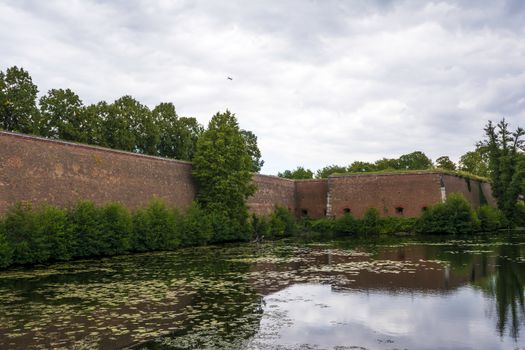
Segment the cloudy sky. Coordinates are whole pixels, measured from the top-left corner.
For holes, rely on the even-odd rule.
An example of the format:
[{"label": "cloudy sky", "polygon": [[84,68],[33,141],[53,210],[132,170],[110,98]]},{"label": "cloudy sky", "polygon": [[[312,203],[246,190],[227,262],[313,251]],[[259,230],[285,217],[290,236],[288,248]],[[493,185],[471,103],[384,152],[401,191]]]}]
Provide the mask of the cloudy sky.
[{"label": "cloudy sky", "polygon": [[355,160],[373,160],[421,150],[434,159],[447,154],[455,161],[482,137],[482,129],[487,120],[507,117],[513,126],[525,125],[525,1],[331,1],[285,0],[237,1],[127,1],[53,1],[0,0],[0,71],[15,64],[28,70],[43,94],[50,88],[71,88],[88,104],[102,100],[111,101],[128,93],[152,108],[161,101],[173,101],[180,115],[195,117],[205,125],[214,113],[228,109],[236,113],[242,128],[255,131],[266,163],[262,173],[272,174],[300,165],[314,169],[331,164],[347,165]]}]

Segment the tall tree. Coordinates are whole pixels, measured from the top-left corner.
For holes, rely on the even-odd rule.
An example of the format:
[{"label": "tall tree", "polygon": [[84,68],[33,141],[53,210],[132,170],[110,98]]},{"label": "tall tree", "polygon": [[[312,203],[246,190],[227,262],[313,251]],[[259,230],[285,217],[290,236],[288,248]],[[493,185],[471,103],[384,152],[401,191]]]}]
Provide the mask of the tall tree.
[{"label": "tall tree", "polygon": [[252,160],[252,172],[257,173],[259,172],[264,164],[264,162],[261,158],[262,156],[257,143],[257,136],[253,132],[245,130],[241,130],[241,133],[245,141],[248,152]]},{"label": "tall tree", "polygon": [[451,159],[447,156],[442,156],[436,159],[436,167],[442,169],[448,170],[452,170],[452,171],[456,170],[456,166],[454,162],[450,160]]},{"label": "tall tree", "polygon": [[375,165],[369,162],[358,161],[354,161],[348,168],[348,172],[355,173],[376,171],[377,169]]},{"label": "tall tree", "polygon": [[83,104],[78,95],[69,89],[50,89],[47,95],[40,97],[40,106],[41,118],[39,127],[41,135],[55,139],[60,139],[81,142],[87,142],[87,137],[86,130],[90,127],[84,117],[83,108]]},{"label": "tall tree", "polygon": [[420,170],[424,170],[432,168],[432,163],[431,159],[426,156],[422,151],[416,151],[411,153],[403,155],[399,157],[399,169]]},{"label": "tall tree", "polygon": [[301,166],[298,166],[296,169],[292,170],[286,170],[281,173],[280,171],[277,176],[279,177],[291,179],[313,179],[313,171],[312,171]]},{"label": "tall tree", "polygon": [[176,148],[178,149],[177,154],[177,159],[188,160],[193,160],[196,152],[197,144],[199,137],[203,134],[204,130],[203,126],[198,122],[196,118],[190,117],[180,117],[177,123],[177,127]]},{"label": "tall tree", "polygon": [[214,229],[214,241],[229,241],[242,239],[249,240],[249,230],[247,224],[248,213],[247,212],[246,199],[255,192],[255,187],[252,182],[252,172],[253,163],[238,125],[235,115],[228,111],[222,113],[218,113],[213,116],[206,130],[198,140],[196,153],[194,159],[194,167],[193,174],[197,182],[199,190],[197,196],[197,200],[200,205],[212,218]]},{"label": "tall tree", "polygon": [[38,110],[36,106],[36,99],[38,91],[37,85],[33,84],[32,79],[28,72],[21,68],[14,66],[7,69],[5,73],[0,71],[0,128],[10,131],[15,131],[25,133],[32,133],[37,132],[36,126],[38,121]]},{"label": "tall tree", "polygon": [[474,151],[470,151],[461,156],[459,162],[459,170],[468,172],[476,175],[485,177],[489,177],[489,160],[488,153],[486,147],[477,147]]},{"label": "tall tree", "polygon": [[492,182],[492,190],[499,207],[503,212],[507,219],[511,221],[517,219],[518,212],[517,205],[519,196],[523,193],[525,177],[525,162],[521,153],[525,150],[525,140],[522,139],[525,135],[525,130],[519,127],[513,132],[509,130],[508,123],[503,119],[496,126],[490,120],[484,130],[486,135],[486,139],[480,142],[478,146],[487,148],[489,159],[489,166]]}]

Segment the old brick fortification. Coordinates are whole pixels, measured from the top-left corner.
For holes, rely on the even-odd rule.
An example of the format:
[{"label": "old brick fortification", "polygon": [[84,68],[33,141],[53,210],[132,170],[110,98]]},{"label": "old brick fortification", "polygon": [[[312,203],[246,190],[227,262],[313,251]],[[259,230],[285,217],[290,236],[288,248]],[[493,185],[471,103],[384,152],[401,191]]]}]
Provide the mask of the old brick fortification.
[{"label": "old brick fortification", "polygon": [[[0,131],[0,213],[4,213],[17,202],[25,201],[37,204],[44,203],[60,206],[69,206],[81,200],[91,200],[99,204],[117,200],[132,209],[146,206],[152,198],[157,197],[181,209],[187,208],[195,198],[196,186],[191,175],[192,163],[114,150]],[[282,206],[299,216],[318,218],[326,216],[339,217],[348,211],[360,218],[369,207],[376,207],[383,216],[394,215],[419,216],[423,209],[439,202],[449,193],[460,192],[477,208],[480,204],[480,189],[489,203],[494,204],[489,184],[437,172],[421,172],[401,174],[363,174],[335,177],[319,180],[292,180],[257,174],[253,178],[259,190],[248,201],[249,209],[258,214],[269,214],[276,205]]]}]

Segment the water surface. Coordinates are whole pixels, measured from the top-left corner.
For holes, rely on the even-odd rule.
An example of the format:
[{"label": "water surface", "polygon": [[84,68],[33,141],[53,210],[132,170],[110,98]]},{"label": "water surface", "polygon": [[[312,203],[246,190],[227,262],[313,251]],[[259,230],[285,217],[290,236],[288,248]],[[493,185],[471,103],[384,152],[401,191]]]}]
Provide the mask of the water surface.
[{"label": "water surface", "polygon": [[309,244],[285,242],[185,249],[176,252],[134,255],[98,260],[87,260],[28,269],[19,269],[0,272],[0,349],[54,348],[73,349],[114,349],[132,347],[136,349],[431,349],[525,349],[525,311],[524,304],[525,264],[525,238],[517,237],[486,236],[467,239],[444,240],[436,238],[379,241],[375,239]]}]

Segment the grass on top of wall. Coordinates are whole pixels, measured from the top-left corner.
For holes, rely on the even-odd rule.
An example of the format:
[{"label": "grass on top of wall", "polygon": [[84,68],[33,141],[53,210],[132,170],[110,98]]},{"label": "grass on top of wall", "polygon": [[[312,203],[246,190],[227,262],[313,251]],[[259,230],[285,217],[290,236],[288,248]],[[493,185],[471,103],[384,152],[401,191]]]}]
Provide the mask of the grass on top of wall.
[{"label": "grass on top of wall", "polygon": [[375,171],[365,172],[358,172],[336,173],[333,174],[329,177],[340,177],[358,175],[371,175],[406,174],[429,173],[440,173],[449,175],[453,175],[458,177],[465,178],[477,181],[486,182],[492,181],[488,178],[476,175],[468,172],[462,171],[455,171],[446,169],[436,168],[431,169],[419,170],[408,170],[388,169]]}]

